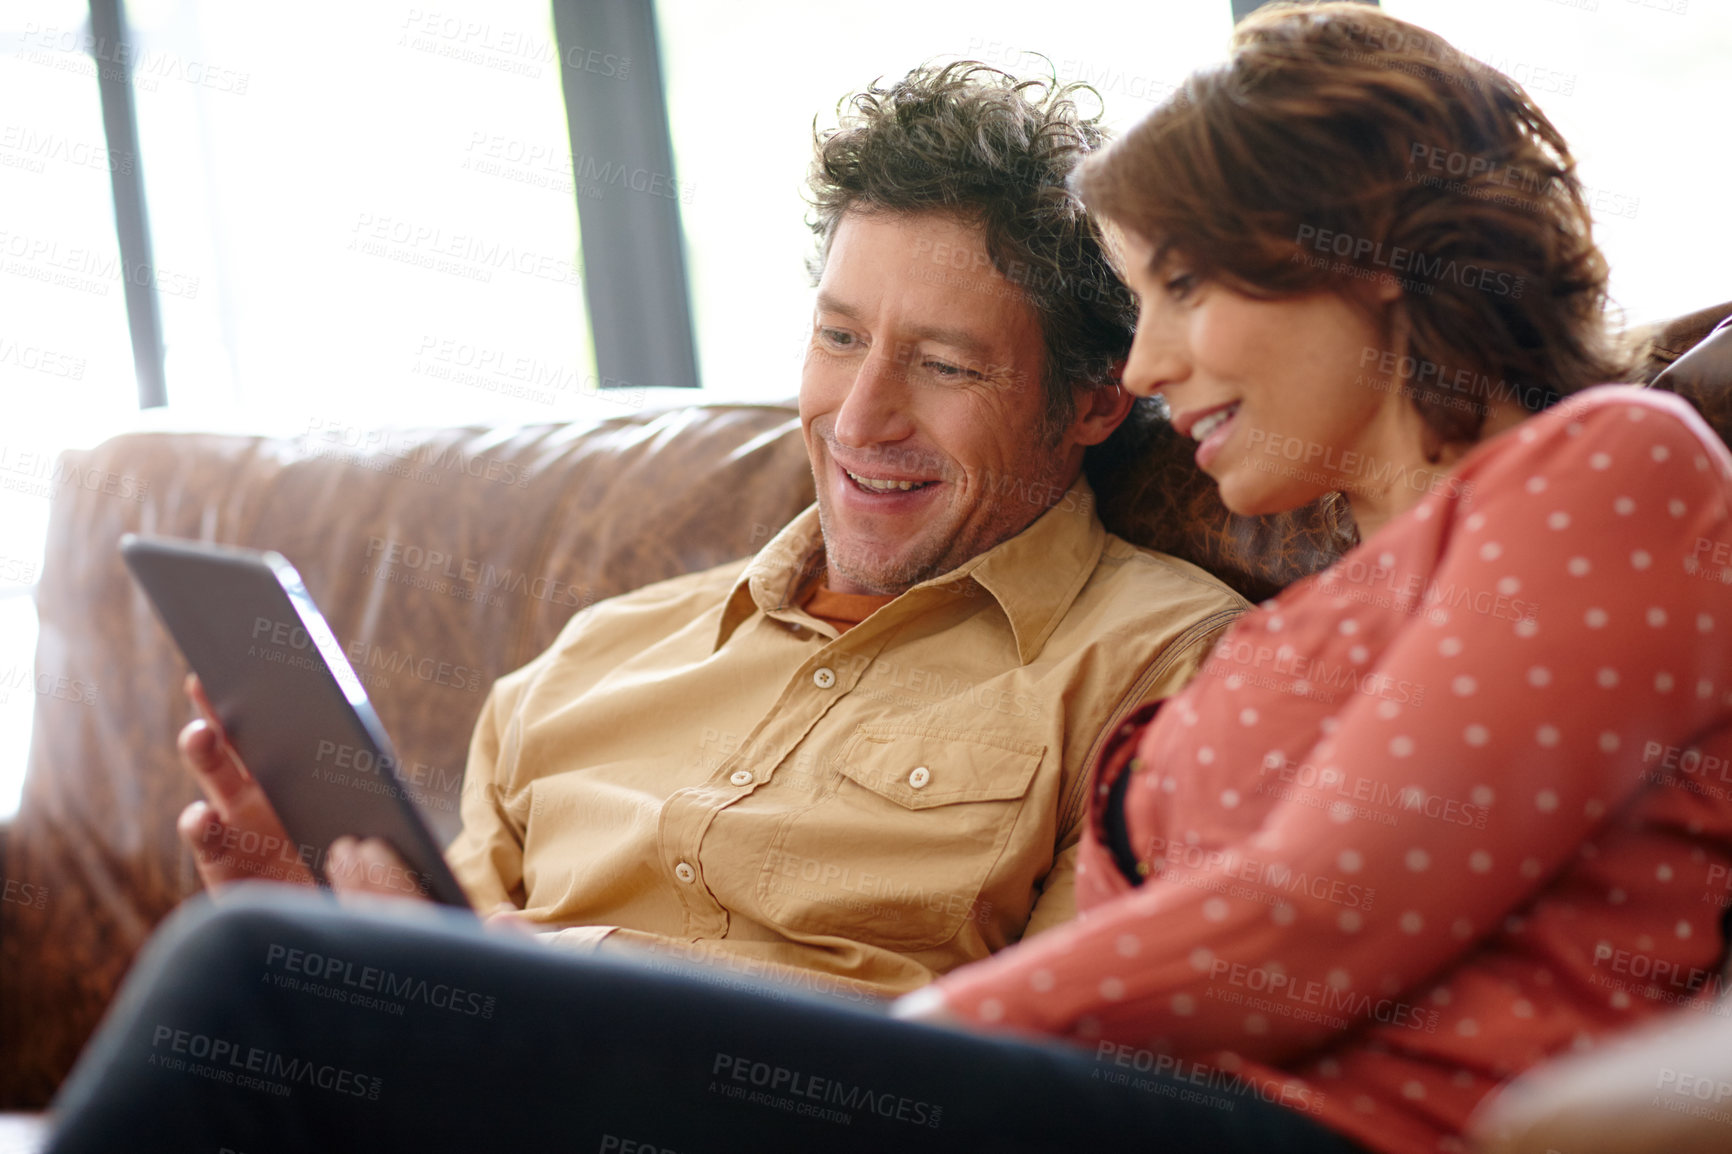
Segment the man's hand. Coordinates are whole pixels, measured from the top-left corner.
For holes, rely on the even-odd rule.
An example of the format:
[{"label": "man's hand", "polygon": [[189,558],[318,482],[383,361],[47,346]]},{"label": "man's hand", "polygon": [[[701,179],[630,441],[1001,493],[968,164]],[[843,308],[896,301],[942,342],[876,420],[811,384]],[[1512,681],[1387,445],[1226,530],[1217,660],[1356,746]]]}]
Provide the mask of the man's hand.
[{"label": "man's hand", "polygon": [[[184,689],[201,716],[182,729],[178,743],[182,763],[199,784],[207,800],[190,803],[176,823],[180,838],[192,850],[200,878],[213,893],[234,882],[266,880],[305,886],[316,885],[310,866],[316,851],[311,847],[294,844],[264,793],[231,746],[197,677],[189,675]],[[379,896],[427,900],[415,884],[415,876],[386,842],[376,839],[340,838],[328,849],[323,867],[328,881],[339,894]]]},{"label": "man's hand", "polygon": [[[193,854],[196,868],[206,888],[216,893],[231,883],[264,880],[304,886],[317,885],[311,871],[315,848],[293,843],[259,784],[233,750],[196,675],[189,675],[184,686],[188,697],[201,716],[182,729],[177,742],[182,764],[198,783],[206,799],[189,804],[177,821],[177,833]],[[417,876],[384,839],[343,837],[331,843],[322,868],[333,890],[341,896],[385,897],[430,902],[416,881]],[[485,919],[489,928],[530,933],[534,924],[517,908],[506,902]]]},{"label": "man's hand", "polygon": [[178,747],[182,764],[198,783],[206,799],[189,804],[177,821],[177,833],[193,854],[196,868],[205,887],[214,893],[233,882],[263,880],[306,886],[315,884],[310,868],[311,848],[294,845],[263,791],[233,750],[196,676],[188,675],[185,692],[202,717],[189,723],[179,734]]},{"label": "man's hand", "polygon": [[379,838],[360,839],[344,836],[332,842],[326,854],[324,873],[332,888],[341,896],[384,897],[424,902],[431,902],[417,881],[419,876],[406,864],[388,842]]},{"label": "man's hand", "polygon": [[[387,841],[377,838],[359,839],[344,836],[333,842],[326,856],[325,873],[333,889],[341,896],[382,897],[430,902],[415,882],[415,875]],[[484,926],[490,930],[508,933],[533,934],[538,923],[531,921],[525,912],[508,902],[502,902],[484,918]]]}]

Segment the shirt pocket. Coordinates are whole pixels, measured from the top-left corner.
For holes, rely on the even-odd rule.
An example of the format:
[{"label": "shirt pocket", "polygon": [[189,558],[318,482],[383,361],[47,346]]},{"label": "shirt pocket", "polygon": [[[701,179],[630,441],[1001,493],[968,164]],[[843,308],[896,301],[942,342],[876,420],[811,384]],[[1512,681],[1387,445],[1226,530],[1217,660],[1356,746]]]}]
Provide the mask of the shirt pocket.
[{"label": "shirt pocket", "polygon": [[762,907],[770,921],[796,933],[838,936],[902,951],[931,948],[952,939],[976,912],[979,895],[1012,835],[1046,747],[1010,738],[918,725],[866,724],[848,740],[836,762],[832,788],[783,820],[768,852],[759,888]]}]

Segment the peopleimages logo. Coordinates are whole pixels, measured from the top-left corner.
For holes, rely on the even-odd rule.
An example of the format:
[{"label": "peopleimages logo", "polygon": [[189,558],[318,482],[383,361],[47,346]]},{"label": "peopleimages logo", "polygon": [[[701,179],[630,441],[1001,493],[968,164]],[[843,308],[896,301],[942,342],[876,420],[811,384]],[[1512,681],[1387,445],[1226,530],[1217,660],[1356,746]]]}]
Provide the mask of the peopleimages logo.
[{"label": "peopleimages logo", "polygon": [[[149,1064],[171,1070],[187,1069],[187,1057],[195,1061],[189,1072],[221,1082],[248,1085],[287,1095],[288,1085],[297,1083],[367,1100],[378,1100],[383,1080],[329,1064],[321,1064],[254,1046],[244,1046],[231,1040],[159,1024],[154,1029]],[[280,1091],[264,1080],[274,1080]]]},{"label": "peopleimages logo", "polygon": [[[862,1110],[878,1116],[936,1129],[940,1127],[943,1107],[905,1096],[799,1072],[779,1065],[717,1052],[711,1071],[717,1079],[710,1088],[726,1093],[730,1090],[744,1091],[747,1086],[758,1088],[765,1095],[787,1095],[760,1103],[805,1114],[820,1110],[819,1103],[848,1110]],[[847,1124],[852,1120],[846,1115],[826,1119]],[[830,1110],[814,1116],[835,1115],[836,1111]]]},{"label": "peopleimages logo", "polygon": [[[770,849],[762,869],[771,879],[769,889],[779,893],[798,893],[807,900],[836,903],[839,899],[821,891],[830,890],[846,894],[860,894],[864,900],[852,904],[852,908],[890,921],[899,920],[902,907],[915,907],[947,916],[965,917],[972,921],[988,922],[993,907],[990,901],[982,902],[967,896],[924,887],[919,884],[781,850]],[[776,878],[802,882],[818,890],[799,890],[774,882]]]},{"label": "peopleimages logo", "polygon": [[0,703],[7,701],[14,689],[29,688],[39,696],[79,704],[94,704],[97,696],[97,685],[80,679],[36,671],[31,665],[15,664],[8,669],[0,672]]},{"label": "peopleimages logo", "polygon": [[478,599],[481,594],[507,593],[578,609],[586,608],[598,599],[593,590],[553,578],[454,554],[378,536],[369,536],[363,573],[382,579],[395,579],[392,575],[404,571],[442,580],[448,584],[435,588],[439,593],[454,588],[466,589],[477,596],[465,599]]},{"label": "peopleimages logo", "polygon": [[1428,792],[1416,786],[1397,786],[1383,779],[1356,775],[1351,777],[1339,768],[1291,760],[1279,751],[1273,751],[1264,758],[1259,774],[1268,783],[1271,773],[1280,784],[1297,786],[1313,795],[1350,802],[1364,802],[1384,812],[1395,811],[1413,813],[1450,824],[1479,829],[1485,828],[1491,802],[1489,793],[1476,793],[1476,801],[1463,801]]},{"label": "peopleimages logo", "polygon": [[1371,601],[1385,608],[1393,607],[1411,615],[1437,610],[1470,611],[1499,620],[1532,622],[1538,618],[1538,605],[1501,590],[1487,589],[1440,581],[1429,573],[1398,570],[1394,564],[1368,564],[1360,558],[1343,560],[1322,573],[1317,581],[1324,590],[1362,602],[1367,601],[1366,593],[1388,594]]},{"label": "peopleimages logo", "polygon": [[387,969],[357,964],[350,960],[273,943],[267,947],[266,966],[270,969],[348,988],[356,994],[373,994],[413,1002],[467,1016],[492,1019],[496,1003],[496,998],[446,983],[398,974]]},{"label": "peopleimages logo", "polygon": [[1434,1033],[1441,1016],[1438,1011],[1425,1009],[1390,998],[1373,998],[1348,987],[1315,980],[1300,981],[1280,970],[1245,965],[1217,958],[1211,964],[1210,981],[1225,980],[1228,984],[1298,1004],[1336,1013],[1349,1020],[1368,1019],[1377,1023],[1421,1032]]},{"label": "peopleimages logo", "polygon": [[49,890],[40,885],[8,878],[0,892],[0,900],[37,910],[42,910],[46,908]]},{"label": "peopleimages logo", "polygon": [[1337,691],[1350,691],[1405,705],[1421,706],[1427,686],[1396,678],[1386,671],[1369,670],[1300,654],[1292,645],[1262,645],[1229,636],[1219,641],[1204,664],[1204,673],[1225,678],[1240,677],[1255,684],[1264,684],[1253,680],[1264,667],[1279,680],[1265,686],[1300,696],[1332,701]]},{"label": "peopleimages logo", "polygon": [[1452,473],[1435,467],[1418,467],[1296,437],[1252,427],[1246,439],[1246,451],[1252,454],[1249,464],[1260,471],[1295,476],[1347,492],[1377,493],[1402,488],[1421,494],[1443,494],[1454,500],[1471,496],[1471,482],[1463,483]]},{"label": "peopleimages logo", "polygon": [[53,499],[60,487],[78,488],[138,503],[144,502],[149,492],[149,482],[130,475],[117,474],[112,471],[84,466],[57,454],[33,450],[22,450],[0,443],[0,475],[0,489]]},{"label": "peopleimages logo", "polygon": [[1237,1072],[1209,1066],[1169,1054],[1102,1040],[1097,1045],[1095,1057],[1097,1062],[1152,1075],[1216,1093],[1255,1098],[1266,1103],[1315,1114],[1322,1111],[1326,1098],[1322,1092],[1290,1082],[1281,1083],[1279,1088],[1244,1076]]},{"label": "peopleimages logo", "polygon": [[[1279,897],[1303,895],[1349,908],[1370,911],[1375,899],[1377,889],[1321,874],[1310,874],[1282,862],[1261,860],[1155,837],[1148,842],[1147,857],[1161,867],[1176,866],[1213,875],[1202,878],[1177,878],[1178,883],[1257,900],[1264,896]],[[1228,879],[1249,883],[1248,887],[1232,887]],[[1236,893],[1237,888],[1251,891]]]},{"label": "peopleimages logo", "polygon": [[1372,268],[1414,276],[1429,284],[1446,283],[1520,300],[1525,288],[1525,279],[1472,261],[1460,261],[1370,239],[1302,223],[1296,231],[1295,244],[1322,254],[1335,256],[1358,268]]},{"label": "peopleimages logo", "polygon": [[1678,960],[1641,952],[1615,948],[1610,942],[1602,941],[1595,946],[1592,963],[1597,968],[1604,968],[1633,981],[1633,987],[1645,985],[1649,997],[1663,991],[1691,998],[1704,996],[1719,1005],[1718,1000],[1728,987],[1728,979],[1717,971],[1688,965]]}]

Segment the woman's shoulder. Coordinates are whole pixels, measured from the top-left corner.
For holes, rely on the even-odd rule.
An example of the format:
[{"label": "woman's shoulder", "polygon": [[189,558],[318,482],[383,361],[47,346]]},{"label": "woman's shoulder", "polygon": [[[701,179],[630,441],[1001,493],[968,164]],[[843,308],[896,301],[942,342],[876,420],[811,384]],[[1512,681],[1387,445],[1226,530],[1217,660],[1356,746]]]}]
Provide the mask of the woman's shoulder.
[{"label": "woman's shoulder", "polygon": [[[1588,572],[1609,573],[1593,560],[1597,548],[1615,544],[1628,553],[1622,560],[1651,576],[1714,577],[1713,594],[1724,597],[1720,558],[1732,540],[1732,453],[1688,402],[1673,395],[1633,386],[1599,386],[1576,394],[1477,447],[1452,475],[1458,486],[1452,499],[1430,498],[1433,508],[1410,511],[1417,524],[1423,522],[1458,524],[1462,532],[1435,539],[1452,545],[1473,541],[1488,566],[1509,565],[1507,556],[1535,544],[1548,554],[1565,549],[1569,560],[1563,569],[1542,562],[1535,569],[1567,584]],[[1692,587],[1705,595],[1710,586],[1693,580]]]},{"label": "woman's shoulder", "polygon": [[1536,494],[1544,486],[1557,485],[1566,489],[1597,488],[1609,485],[1642,488],[1667,480],[1674,488],[1682,479],[1664,466],[1672,460],[1682,464],[1698,494],[1732,485],[1732,453],[1691,405],[1673,394],[1630,385],[1603,385],[1584,390],[1523,421],[1519,426],[1477,447],[1459,470],[1467,490],[1497,490],[1514,483]]},{"label": "woman's shoulder", "polygon": [[1658,439],[1678,441],[1681,436],[1697,443],[1725,469],[1732,469],[1732,455],[1714,431],[1688,402],[1674,394],[1634,385],[1600,385],[1575,393],[1528,419],[1498,442],[1506,454],[1519,455],[1549,442],[1586,437],[1590,441],[1639,442],[1652,445]]}]

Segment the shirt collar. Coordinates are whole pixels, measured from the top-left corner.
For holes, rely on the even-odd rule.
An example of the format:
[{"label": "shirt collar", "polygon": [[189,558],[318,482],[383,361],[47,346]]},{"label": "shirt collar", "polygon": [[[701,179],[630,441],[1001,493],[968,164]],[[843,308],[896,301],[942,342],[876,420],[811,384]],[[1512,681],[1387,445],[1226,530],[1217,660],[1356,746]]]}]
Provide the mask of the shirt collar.
[{"label": "shirt collar", "polygon": [[[1092,574],[1105,547],[1106,533],[1097,515],[1095,497],[1086,479],[1080,474],[1069,490],[1022,532],[944,574],[919,584],[880,612],[891,612],[920,590],[950,589],[970,581],[992,596],[1011,625],[1021,663],[1033,661]],[[822,539],[817,509],[815,504],[802,512],[755,556],[731,590],[722,615],[715,644],[718,649],[752,613],[792,609],[804,585],[822,564]]]}]

